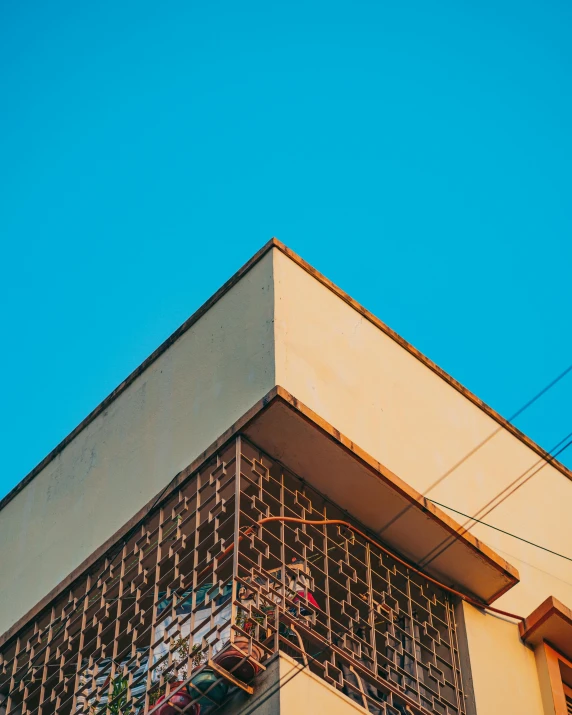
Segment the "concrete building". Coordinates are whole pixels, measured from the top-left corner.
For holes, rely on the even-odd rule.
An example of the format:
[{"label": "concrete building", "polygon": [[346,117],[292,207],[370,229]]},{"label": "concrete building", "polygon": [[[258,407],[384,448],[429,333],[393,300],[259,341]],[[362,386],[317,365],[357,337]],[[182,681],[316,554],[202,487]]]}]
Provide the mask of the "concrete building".
[{"label": "concrete building", "polygon": [[572,473],[278,241],[272,240],[161,346],[0,503],[0,714],[142,713],[343,713],[483,715],[564,715],[572,707],[572,585],[572,563],[552,552],[572,555]]}]

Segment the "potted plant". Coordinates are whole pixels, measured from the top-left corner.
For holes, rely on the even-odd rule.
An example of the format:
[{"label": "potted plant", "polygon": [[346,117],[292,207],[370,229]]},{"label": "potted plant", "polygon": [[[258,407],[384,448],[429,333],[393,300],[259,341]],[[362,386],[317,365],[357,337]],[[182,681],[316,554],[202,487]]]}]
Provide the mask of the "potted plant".
[{"label": "potted plant", "polygon": [[[192,698],[184,687],[177,692],[173,693],[178,688],[183,685],[183,681],[174,681],[167,684],[166,688],[167,692],[157,699],[155,704],[160,706],[156,712],[157,715],[178,715],[179,711],[189,706],[192,701]],[[196,715],[200,712],[200,708],[195,705],[190,712]]]},{"label": "potted plant", "polygon": [[[239,679],[245,681],[251,680],[261,669],[253,660],[261,661],[265,654],[263,649],[249,637],[238,633],[216,657],[216,662]],[[248,617],[244,609],[238,609],[235,624],[247,633],[251,632],[256,625],[264,626],[264,616],[260,615]]]},{"label": "potted plant", "polygon": [[109,695],[105,698],[106,702],[95,705],[91,705],[90,710],[96,715],[106,715],[110,713],[113,715],[134,715],[135,711],[130,706],[127,699],[128,682],[126,678],[119,676],[114,679]]}]

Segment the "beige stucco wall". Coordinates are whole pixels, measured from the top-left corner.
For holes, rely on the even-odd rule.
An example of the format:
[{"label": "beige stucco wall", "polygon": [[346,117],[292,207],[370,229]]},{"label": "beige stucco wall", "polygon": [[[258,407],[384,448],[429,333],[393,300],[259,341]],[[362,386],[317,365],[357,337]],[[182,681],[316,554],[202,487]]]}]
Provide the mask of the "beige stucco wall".
[{"label": "beige stucco wall", "polygon": [[[540,460],[538,456],[481,410],[334,293],[282,253],[274,251],[276,317],[276,381],[409,484],[430,497],[467,514],[473,514]],[[550,465],[545,468],[484,519],[489,523],[556,551],[572,555],[572,523],[569,516],[572,499],[572,482]],[[550,594],[572,605],[572,563],[483,526],[472,528],[472,532],[518,568],[522,582],[496,602],[500,607],[526,616]],[[469,648],[474,649],[478,715],[520,711],[504,709],[485,693],[484,683],[493,663],[514,662],[513,679],[536,678],[533,654],[520,643],[516,627],[489,617],[479,620],[471,619],[468,629]],[[441,477],[483,440],[497,430],[497,434],[486,445],[440,482]],[[523,712],[540,713],[538,699],[532,698]],[[496,651],[492,660],[484,642]]]},{"label": "beige stucco wall", "polygon": [[268,254],[220,300],[76,438],[0,512],[0,633],[4,632],[160,491],[174,477],[274,386],[272,257]]},{"label": "beige stucco wall", "polygon": [[[482,612],[468,604],[460,604],[457,613],[459,631],[465,631],[466,642],[461,642],[462,670],[466,680],[470,673],[470,683],[466,682],[467,708],[467,715],[494,715],[518,713],[520,715],[543,715],[544,712],[537,668],[533,651],[523,645],[512,622]],[[459,640],[464,641],[459,633]]]}]

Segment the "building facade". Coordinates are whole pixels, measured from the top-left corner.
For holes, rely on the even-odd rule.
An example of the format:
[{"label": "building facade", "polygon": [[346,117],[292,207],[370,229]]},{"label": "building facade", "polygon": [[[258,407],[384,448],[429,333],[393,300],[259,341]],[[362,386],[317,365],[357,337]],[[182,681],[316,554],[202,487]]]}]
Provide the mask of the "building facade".
[{"label": "building facade", "polygon": [[381,715],[496,715],[502,713],[562,715],[572,709],[572,570],[566,547],[571,541],[572,476],[569,471],[278,241],[271,240],[0,503],[0,714],[102,713],[173,715],[179,713],[369,712]]}]

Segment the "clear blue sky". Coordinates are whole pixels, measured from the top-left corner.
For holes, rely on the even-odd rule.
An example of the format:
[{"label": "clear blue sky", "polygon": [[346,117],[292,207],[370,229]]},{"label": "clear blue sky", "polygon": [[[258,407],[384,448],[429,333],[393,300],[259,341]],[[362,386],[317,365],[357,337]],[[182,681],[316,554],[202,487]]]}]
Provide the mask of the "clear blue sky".
[{"label": "clear blue sky", "polygon": [[[273,234],[282,240],[500,412],[508,416],[572,361],[571,320],[572,4],[564,1],[394,2],[197,2],[3,0],[0,6],[0,264],[2,409],[0,495],[8,491],[135,367]],[[547,449],[572,430],[572,374],[516,423]]]}]

